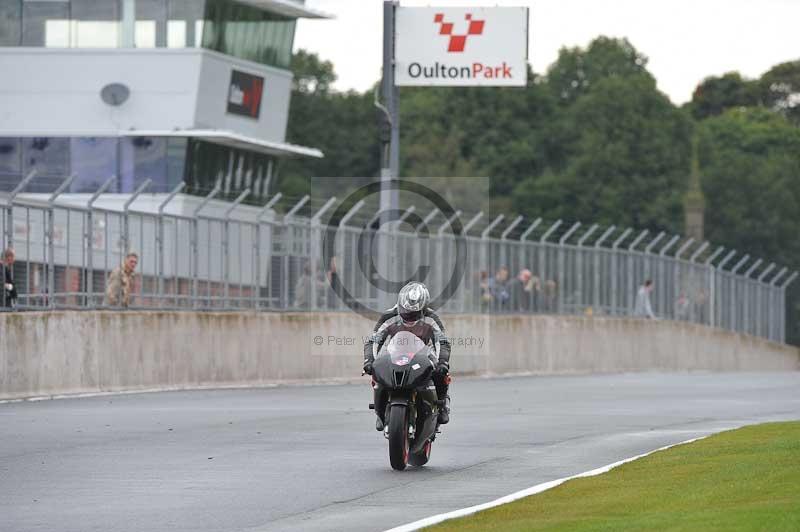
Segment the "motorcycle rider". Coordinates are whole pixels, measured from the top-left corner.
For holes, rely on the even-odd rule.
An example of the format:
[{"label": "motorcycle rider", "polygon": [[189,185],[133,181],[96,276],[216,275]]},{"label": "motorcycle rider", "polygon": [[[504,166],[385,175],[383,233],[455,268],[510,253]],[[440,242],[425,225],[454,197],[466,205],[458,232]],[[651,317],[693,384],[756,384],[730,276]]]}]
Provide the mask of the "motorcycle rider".
[{"label": "motorcycle rider", "polygon": [[[438,357],[435,370],[432,378],[439,398],[444,400],[444,406],[439,410],[438,419],[439,424],[447,424],[449,420],[449,364],[451,345],[445,334],[445,329],[438,315],[429,307],[430,296],[425,284],[417,282],[410,282],[403,287],[398,296],[398,303],[381,315],[374,328],[373,334],[364,345],[364,373],[372,375],[375,357],[388,337],[402,330],[410,330],[423,340],[429,341],[437,349]],[[377,415],[376,430],[384,430],[383,408],[379,404],[380,399],[376,390],[375,402]]]}]

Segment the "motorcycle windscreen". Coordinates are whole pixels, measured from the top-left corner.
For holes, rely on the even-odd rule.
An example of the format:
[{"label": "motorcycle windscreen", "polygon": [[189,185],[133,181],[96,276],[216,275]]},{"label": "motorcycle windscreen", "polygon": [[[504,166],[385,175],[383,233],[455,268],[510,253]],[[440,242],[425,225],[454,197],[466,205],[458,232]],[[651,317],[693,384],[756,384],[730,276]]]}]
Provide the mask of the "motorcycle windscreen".
[{"label": "motorcycle windscreen", "polygon": [[406,331],[401,331],[394,335],[387,341],[386,350],[393,364],[401,366],[406,365],[411,362],[417,354],[423,353],[427,351],[428,347],[425,342],[413,333]]}]

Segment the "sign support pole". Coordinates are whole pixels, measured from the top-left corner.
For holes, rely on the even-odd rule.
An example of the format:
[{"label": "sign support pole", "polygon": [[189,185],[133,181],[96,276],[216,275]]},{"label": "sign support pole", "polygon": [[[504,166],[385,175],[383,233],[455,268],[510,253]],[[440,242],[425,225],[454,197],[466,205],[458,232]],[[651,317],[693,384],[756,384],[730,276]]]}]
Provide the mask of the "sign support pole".
[{"label": "sign support pole", "polygon": [[[382,118],[381,139],[382,148],[381,161],[381,186],[379,210],[380,214],[380,225],[388,224],[398,217],[391,214],[398,212],[398,190],[390,188],[390,181],[399,178],[399,111],[398,107],[399,91],[395,83],[394,67],[395,45],[395,12],[398,5],[398,0],[385,0],[383,7],[383,75],[381,87],[384,105],[379,107],[383,114]],[[379,278],[388,276],[392,250],[389,246],[389,240],[382,234],[378,234],[378,262]],[[388,294],[386,289],[379,290],[380,303],[382,308],[386,307],[394,294]]]}]

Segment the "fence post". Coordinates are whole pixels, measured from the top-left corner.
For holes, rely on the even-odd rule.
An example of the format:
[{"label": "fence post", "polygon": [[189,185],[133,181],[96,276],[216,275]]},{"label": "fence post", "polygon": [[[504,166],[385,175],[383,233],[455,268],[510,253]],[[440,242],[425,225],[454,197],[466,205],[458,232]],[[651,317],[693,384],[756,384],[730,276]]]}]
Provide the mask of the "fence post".
[{"label": "fence post", "polygon": [[[539,241],[542,246],[541,252],[539,255],[541,278],[543,285],[544,310],[555,312],[557,308],[550,308],[550,302],[548,301],[546,271],[546,257],[550,246],[547,242],[547,240],[563,222],[559,219],[544,232]],[[561,287],[556,286],[556,294],[552,294],[556,296]],[[552,302],[552,303],[556,303],[557,299]]]},{"label": "fence post", "polygon": [[635,269],[634,258],[635,249],[649,233],[649,230],[645,229],[640,233],[628,247],[627,251],[628,277],[627,289],[628,288],[625,300],[630,306],[634,299],[636,293],[637,287],[644,279],[637,279],[634,273]]},{"label": "fence post", "polygon": [[525,218],[520,215],[511,222],[503,231],[501,235],[501,258],[500,262],[503,264],[509,265],[510,261],[509,243],[507,242],[507,238],[511,231]]},{"label": "fence post", "polygon": [[[696,260],[708,247],[711,244],[707,241],[705,241],[697,248],[695,250],[688,259],[691,264],[690,268],[692,280],[696,278],[697,271]],[[698,320],[695,314],[696,306],[689,298],[688,305],[689,303],[689,317],[692,322],[705,322],[705,319],[702,315],[699,320]],[[704,287],[700,285],[699,290],[705,293]],[[703,270],[702,274],[700,276],[701,280],[705,275],[705,270]],[[702,308],[700,312],[703,312]]]},{"label": "fence post", "polygon": [[450,228],[458,217],[462,214],[462,210],[457,210],[437,229],[438,254],[437,263],[439,267],[434,269],[437,271],[437,277],[436,281],[439,287],[445,286],[445,271],[450,269],[445,267],[446,262],[445,259],[446,254],[445,247],[445,231],[449,226]]},{"label": "fence post", "polygon": [[86,246],[86,284],[85,282],[86,290],[85,301],[87,307],[94,308],[93,293],[93,257],[94,253],[93,248],[94,243],[93,239],[94,235],[93,216],[94,203],[110,186],[116,180],[116,176],[111,176],[91,197],[87,203],[86,221],[84,231],[84,235]]},{"label": "fence post", "polygon": [[541,224],[543,218],[537,218],[522,234],[520,237],[520,242],[525,242],[530,234]]},{"label": "fence post", "polygon": [[[680,235],[674,235],[660,250],[658,253],[659,260],[658,269],[658,278],[656,281],[658,288],[658,293],[663,295],[666,301],[669,292],[668,287],[670,278],[674,279],[674,276],[667,276],[667,265],[670,264],[674,267],[674,263],[670,262],[670,259],[667,255],[668,251],[681,239]],[[666,310],[667,306],[666,304],[664,308]]]},{"label": "fence post", "polygon": [[732,277],[731,304],[732,330],[737,331],[739,330],[739,309],[740,305],[738,305],[739,293],[740,284],[745,281],[739,279],[736,277],[737,273],[750,257],[747,253],[734,267],[731,271]]},{"label": "fence post", "polygon": [[7,218],[5,230],[5,241],[3,245],[3,249],[14,247],[13,224],[13,202],[17,195],[34,179],[37,174],[37,171],[34,167],[26,176],[9,194],[6,200],[6,214]]},{"label": "fence post", "polygon": [[318,303],[317,270],[318,264],[322,255],[322,237],[321,218],[326,211],[338,200],[335,196],[329,199],[312,217],[310,223],[310,260],[309,268],[311,277],[310,282],[311,289],[310,294],[309,308],[315,310],[319,307]]},{"label": "fence post", "polygon": [[[695,238],[689,238],[683,243],[675,253],[673,265],[673,285],[674,283],[672,294],[668,294],[667,290],[664,295],[669,297],[674,302],[684,290],[682,283],[682,276],[683,266],[681,262],[683,254],[688,250],[695,241]],[[675,316],[675,309],[673,304],[672,311],[673,318]]]},{"label": "fence post", "polygon": [[657,236],[646,245],[644,251],[645,255],[644,262],[644,277],[647,278],[651,277],[652,275],[651,269],[653,257],[651,257],[652,253],[652,250],[658,243],[667,234],[662,230]]},{"label": "fence post", "polygon": [[289,290],[290,258],[294,250],[295,241],[294,234],[293,219],[295,215],[310,199],[310,195],[306,194],[284,215],[282,222],[284,229],[284,239],[285,243],[284,256],[284,264],[282,280],[281,299],[284,308],[289,308],[291,305]]},{"label": "fence post", "polygon": [[596,309],[600,309],[602,305],[601,303],[600,290],[600,273],[601,267],[600,260],[603,253],[607,253],[607,251],[601,251],[601,244],[616,230],[616,226],[612,225],[595,241],[593,254],[594,258],[593,277],[593,307]]},{"label": "fence post", "polygon": [[[489,265],[490,260],[488,256],[489,235],[494,228],[504,219],[504,215],[500,214],[491,222],[484,229],[481,234],[480,247],[481,245],[481,264],[485,265],[490,272],[492,268]],[[498,302],[497,310],[502,310]]]},{"label": "fence post", "polygon": [[[69,187],[76,177],[74,173],[65,179],[47,200],[48,206],[48,212],[46,234],[48,254],[47,259],[47,263],[48,273],[47,277],[48,307],[54,310],[55,306],[55,244],[54,240],[55,234],[55,200]],[[68,254],[69,249],[65,248]]]},{"label": "fence post", "polygon": [[779,290],[776,286],[778,281],[788,272],[788,268],[785,267],[781,269],[765,287],[767,293],[768,301],[767,319],[766,323],[767,325],[766,338],[774,340],[780,337],[781,333],[780,323],[782,318],[783,311],[780,307],[780,298],[776,296]]},{"label": "fence post", "polygon": [[[152,182],[148,177],[139,187],[137,187],[128,199],[123,205],[123,223],[122,240],[121,259],[124,261],[126,254],[131,251],[130,249],[129,226],[129,212],[130,206],[138,197],[145,190],[149,187]],[[139,296],[141,297],[144,292],[144,276],[142,273],[139,278],[141,279]],[[142,263],[142,270],[144,266],[144,262],[143,258],[139,258]],[[139,254],[143,252],[143,250],[139,250]],[[105,244],[108,248],[108,243]]]},{"label": "fence post", "polygon": [[[186,182],[182,181],[170,192],[163,202],[158,206],[157,215],[158,230],[156,236],[157,241],[158,265],[158,284],[157,288],[160,306],[163,306],[165,301],[164,286],[165,254],[165,244],[164,211],[168,203],[179,193],[185,188]],[[177,263],[172,267],[177,274]],[[176,296],[178,293],[178,285],[175,286]],[[176,306],[179,301],[176,297]],[[175,244],[177,247],[177,240]]]},{"label": "fence post", "polygon": [[713,261],[725,250],[724,246],[719,246],[709,258],[703,263],[707,273],[709,285],[709,314],[708,325],[712,327],[715,326],[716,298],[717,298],[716,287],[717,282],[716,269],[713,265]]},{"label": "fence post", "polygon": [[567,241],[577,230],[581,226],[581,222],[576,222],[560,237],[557,253],[557,289],[558,313],[563,313],[563,309],[565,300],[566,281],[566,251],[565,246]]},{"label": "fence post", "polygon": [[[260,295],[261,289],[261,241],[262,237],[261,230],[263,219],[270,213],[272,208],[282,197],[282,193],[278,192],[265,204],[256,217],[256,224],[254,242],[254,254],[255,268],[254,277],[255,281],[253,306],[257,311],[261,305],[261,299]],[[267,251],[269,256],[272,252],[271,245],[272,239],[270,234],[270,245]],[[269,287],[269,276],[266,280],[266,286]],[[272,268],[267,268],[268,276],[271,269]]]},{"label": "fence post", "polygon": [[395,232],[399,231],[399,228],[406,219],[412,214],[416,211],[416,206],[412,205],[406,209],[397,220],[392,227],[392,230]]},{"label": "fence post", "polygon": [[[759,291],[757,315],[758,319],[756,334],[760,336],[764,334],[762,331],[762,323],[766,324],[767,331],[766,334],[769,335],[769,324],[768,317],[771,297],[769,293],[769,290],[763,281],[768,274],[776,267],[776,263],[771,263],[761,273],[756,279],[756,287]],[[782,276],[788,269],[784,268],[772,279],[774,281]]]},{"label": "fence post", "polygon": [[[223,230],[221,235],[222,239],[223,268],[222,275],[224,284],[223,301],[223,306],[227,307],[229,303],[230,267],[229,247],[230,239],[229,233],[231,214],[244,200],[251,192],[251,188],[247,188],[241,192],[226,210],[224,214]],[[239,249],[239,259],[241,262],[241,249]]]},{"label": "fence post", "polygon": [[583,256],[586,251],[583,249],[585,241],[596,231],[599,226],[598,224],[593,224],[579,239],[577,242],[576,259],[577,289],[576,291],[580,299],[580,306],[585,308],[585,307],[593,305],[589,298],[585,296],[583,289],[584,289],[584,258]]},{"label": "fence post", "polygon": [[[192,250],[192,292],[191,296],[193,308],[197,308],[199,285],[199,215],[202,209],[215,197],[221,192],[221,186],[218,181],[209,193],[193,211],[192,220],[192,229],[190,237],[190,246]],[[210,270],[208,273],[210,283],[211,275]],[[210,223],[209,225],[209,233],[210,231]]]},{"label": "fence post", "polygon": [[779,333],[779,340],[784,343],[786,342],[786,318],[785,314],[786,310],[785,303],[786,293],[787,287],[798,277],[798,273],[796,270],[780,287],[781,296],[779,299],[780,310]]},{"label": "fence post", "polygon": [[[753,292],[759,288],[755,281],[750,278],[752,274],[763,262],[763,260],[759,258],[743,273],[745,290],[744,299],[745,299],[743,311],[743,327],[744,331],[750,334],[755,334],[755,328],[752,322],[752,314],[751,309],[753,305]],[[758,300],[758,294],[755,293],[756,303]]]},{"label": "fence post", "polygon": [[[724,275],[720,280],[720,282],[724,281],[727,276],[727,272],[724,272],[724,266],[737,254],[736,250],[730,250],[729,252],[716,267],[716,272],[724,274]],[[724,290],[720,290],[718,294],[719,298],[719,320],[715,323],[724,329],[725,327],[724,311],[725,307],[723,301],[725,294]]]},{"label": "fence post", "polygon": [[621,244],[630,234],[633,230],[632,228],[628,228],[615,240],[612,246],[612,254],[613,264],[612,269],[613,273],[611,281],[611,308],[613,314],[620,314],[620,309],[618,304],[619,296],[619,291],[618,287],[619,281],[619,258],[620,253],[618,249]]}]

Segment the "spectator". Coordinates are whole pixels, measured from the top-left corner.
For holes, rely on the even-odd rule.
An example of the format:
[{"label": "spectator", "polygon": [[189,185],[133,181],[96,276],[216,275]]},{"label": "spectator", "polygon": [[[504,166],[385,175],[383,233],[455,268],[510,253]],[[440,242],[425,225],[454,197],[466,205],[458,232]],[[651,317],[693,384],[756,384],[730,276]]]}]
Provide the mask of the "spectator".
[{"label": "spectator", "polygon": [[530,283],[532,276],[531,270],[526,269],[522,269],[516,278],[509,282],[508,286],[508,290],[510,298],[510,308],[512,311],[523,312],[529,311],[531,306],[531,294]]},{"label": "spectator", "polygon": [[131,252],[126,255],[124,263],[113,270],[108,279],[106,291],[106,304],[112,306],[129,307],[135,274],[135,269],[138,263],[138,254]]},{"label": "spectator", "polygon": [[3,289],[3,306],[7,308],[12,308],[16,306],[17,296],[17,292],[13,275],[13,267],[15,260],[15,251],[11,248],[6,248],[3,253],[0,265],[3,271],[4,286]]},{"label": "spectator", "polygon": [[638,291],[635,303],[634,312],[634,316],[652,319],[656,319],[651,306],[650,295],[653,289],[653,284],[651,279],[647,279]]},{"label": "spectator", "polygon": [[493,278],[489,279],[489,289],[492,296],[493,306],[494,310],[504,310],[507,308],[510,297],[508,290],[508,281],[509,271],[507,267],[501,266],[498,270]]}]

